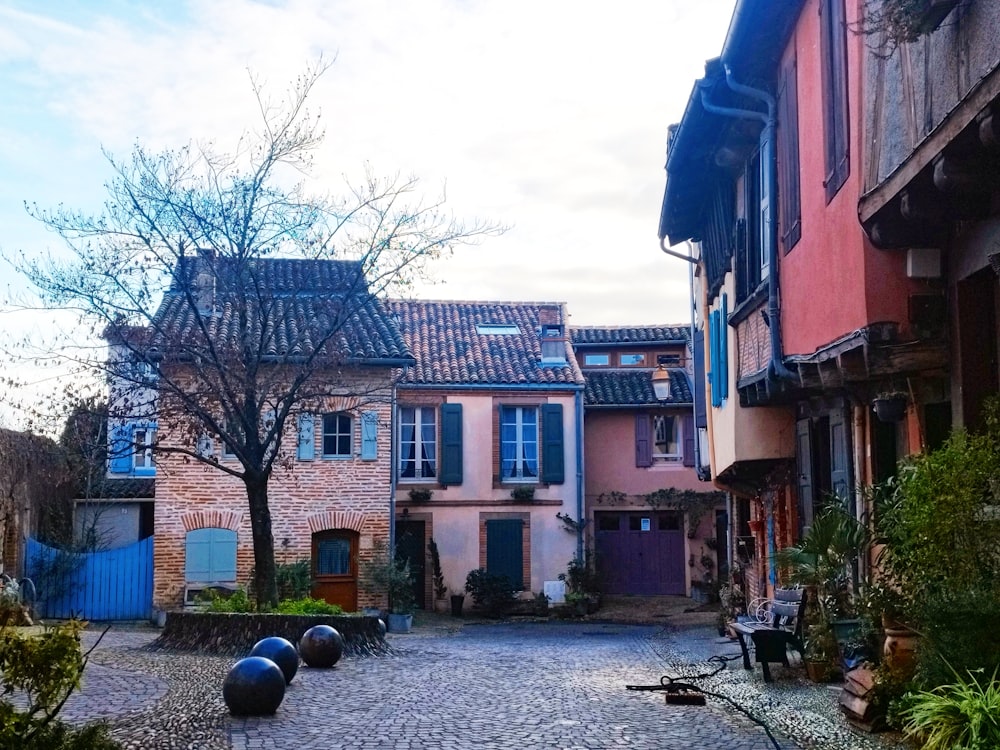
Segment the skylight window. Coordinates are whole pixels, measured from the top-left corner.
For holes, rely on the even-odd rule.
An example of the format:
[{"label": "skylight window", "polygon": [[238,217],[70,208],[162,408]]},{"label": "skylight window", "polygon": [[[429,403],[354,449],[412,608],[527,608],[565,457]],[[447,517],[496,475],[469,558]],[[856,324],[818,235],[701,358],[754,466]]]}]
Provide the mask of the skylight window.
[{"label": "skylight window", "polygon": [[477,333],[481,335],[520,335],[520,330],[517,325],[505,324],[476,324]]}]

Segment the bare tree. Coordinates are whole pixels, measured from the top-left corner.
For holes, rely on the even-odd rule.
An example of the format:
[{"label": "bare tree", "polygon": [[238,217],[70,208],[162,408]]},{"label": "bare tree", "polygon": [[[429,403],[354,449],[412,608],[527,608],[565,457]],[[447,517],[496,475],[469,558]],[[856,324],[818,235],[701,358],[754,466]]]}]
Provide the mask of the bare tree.
[{"label": "bare tree", "polygon": [[[30,213],[60,234],[72,252],[72,260],[24,260],[19,265],[49,306],[73,309],[111,344],[111,357],[94,350],[75,357],[82,368],[112,378],[108,405],[110,421],[156,416],[158,438],[150,445],[129,444],[128,449],[177,454],[240,479],[245,487],[252,530],[258,604],[276,604],[274,545],[267,487],[275,466],[283,460],[282,440],[288,420],[332,395],[351,395],[355,404],[379,394],[358,391],[361,380],[353,375],[365,358],[363,329],[386,318],[380,300],[390,291],[399,292],[423,272],[425,261],[503,229],[490,223],[460,223],[444,210],[443,200],[421,202],[414,179],[368,177],[360,185],[349,186],[343,196],[307,194],[305,179],[324,133],[305,105],[328,65],[320,61],[299,77],[282,101],[272,104],[257,81],[250,81],[260,112],[259,130],[244,134],[231,154],[197,144],[153,154],[137,146],[127,162],[106,155],[115,172],[103,213],[94,217],[69,210],[28,207]],[[274,280],[274,260],[291,258],[313,266],[291,279]],[[198,439],[216,440],[237,463],[219,462],[216,453],[198,448]],[[185,430],[191,440],[164,439],[168,427],[173,435]],[[333,277],[304,282],[311,273]]]}]

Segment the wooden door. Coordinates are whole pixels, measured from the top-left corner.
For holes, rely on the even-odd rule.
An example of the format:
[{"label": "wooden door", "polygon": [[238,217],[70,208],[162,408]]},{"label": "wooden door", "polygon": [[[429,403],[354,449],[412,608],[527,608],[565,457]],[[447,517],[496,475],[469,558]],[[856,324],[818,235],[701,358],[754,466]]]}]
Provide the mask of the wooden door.
[{"label": "wooden door", "polygon": [[426,593],[426,563],[427,551],[425,539],[425,522],[414,520],[396,520],[396,553],[398,559],[408,560],[414,587],[414,600],[417,608],[423,609],[427,608]]},{"label": "wooden door", "polygon": [[312,535],[312,553],[313,597],[340,606],[347,612],[357,611],[358,577],[358,533],[350,530],[339,529],[322,531]]}]

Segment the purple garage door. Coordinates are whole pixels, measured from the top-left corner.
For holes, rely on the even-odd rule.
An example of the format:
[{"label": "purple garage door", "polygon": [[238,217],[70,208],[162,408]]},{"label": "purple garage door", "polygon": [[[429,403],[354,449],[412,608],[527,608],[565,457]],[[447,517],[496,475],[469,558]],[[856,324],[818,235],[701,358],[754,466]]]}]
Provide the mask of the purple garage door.
[{"label": "purple garage door", "polygon": [[681,513],[673,511],[627,512],[623,511],[604,511],[595,513],[597,562],[601,574],[604,591],[609,594],[658,595],[685,595],[684,536]]}]

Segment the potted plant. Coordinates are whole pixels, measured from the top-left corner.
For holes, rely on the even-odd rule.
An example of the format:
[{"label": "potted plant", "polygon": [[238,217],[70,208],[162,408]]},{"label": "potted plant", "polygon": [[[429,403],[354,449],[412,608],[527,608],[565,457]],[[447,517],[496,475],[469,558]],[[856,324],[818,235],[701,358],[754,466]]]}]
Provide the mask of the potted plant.
[{"label": "potted plant", "polygon": [[508,611],[515,601],[515,591],[508,576],[502,574],[490,573],[485,569],[481,568],[468,572],[465,588],[470,594],[476,607],[484,611],[489,617],[500,617]]},{"label": "potted plant", "polygon": [[898,422],[902,420],[906,412],[908,398],[908,394],[903,391],[887,391],[878,394],[872,401],[872,407],[880,421],[888,423]]},{"label": "potted plant", "polygon": [[391,633],[410,633],[415,602],[414,581],[408,560],[401,559],[383,542],[376,545],[374,556],[362,565],[362,577],[364,584],[375,591],[385,593],[388,598],[388,628]]},{"label": "potted plant", "polygon": [[510,491],[511,498],[517,502],[530,502],[534,500],[535,487],[532,485],[519,485]]},{"label": "potted plant", "polygon": [[443,608],[448,589],[444,582],[440,559],[440,555],[436,541],[431,537],[428,543],[428,550],[431,559],[433,587],[435,595],[435,609],[438,609],[438,602],[443,610]]},{"label": "potted plant", "polygon": [[944,19],[958,4],[959,0],[866,0],[863,9],[862,18],[854,28],[855,32],[868,36],[875,36],[876,42],[872,49],[876,56],[884,58],[890,57],[900,45],[914,42],[921,37],[934,31],[940,26]]},{"label": "potted plant", "polygon": [[429,502],[433,494],[432,490],[428,488],[422,488],[416,487],[409,490],[409,495],[410,501],[416,504],[423,504]]},{"label": "potted plant", "polygon": [[812,620],[805,630],[803,659],[809,679],[814,682],[821,683],[829,682],[837,672],[835,664],[837,656],[837,643],[829,623],[823,615],[822,611],[810,613],[807,608],[807,620],[811,614]]}]

